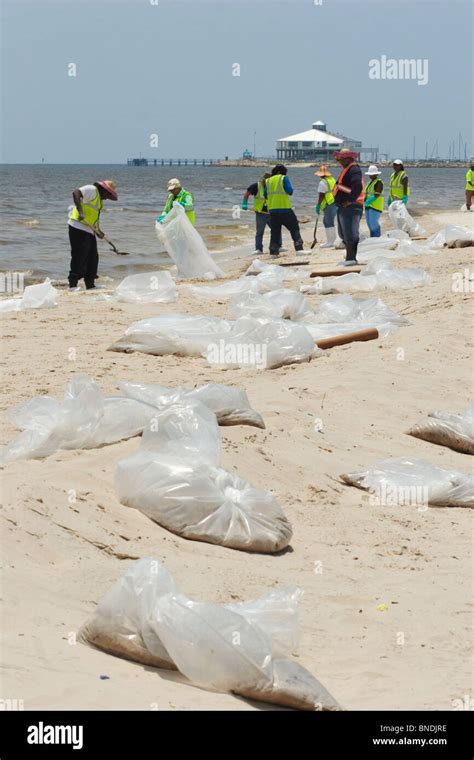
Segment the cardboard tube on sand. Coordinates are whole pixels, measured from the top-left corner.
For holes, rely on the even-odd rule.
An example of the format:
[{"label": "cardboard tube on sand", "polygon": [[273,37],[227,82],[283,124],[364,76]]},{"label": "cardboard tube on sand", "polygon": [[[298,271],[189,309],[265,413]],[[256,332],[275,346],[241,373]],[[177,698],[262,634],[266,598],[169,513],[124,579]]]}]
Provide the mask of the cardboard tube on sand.
[{"label": "cardboard tube on sand", "polygon": [[309,277],[319,277],[338,276],[350,273],[360,273],[363,268],[355,266],[349,268],[328,270],[316,271],[311,273]]},{"label": "cardboard tube on sand", "polygon": [[359,341],[367,341],[377,339],[379,335],[377,328],[366,328],[362,330],[335,336],[320,339],[316,341],[316,344],[319,348],[324,349]]}]

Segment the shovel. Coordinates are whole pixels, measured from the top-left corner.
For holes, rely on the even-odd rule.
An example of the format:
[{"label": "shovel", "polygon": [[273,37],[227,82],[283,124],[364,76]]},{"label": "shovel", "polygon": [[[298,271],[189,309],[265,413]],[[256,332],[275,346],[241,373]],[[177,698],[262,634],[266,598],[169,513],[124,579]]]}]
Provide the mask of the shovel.
[{"label": "shovel", "polygon": [[313,250],[317,242],[317,231],[319,219],[319,217],[317,214],[316,219],[313,235],[313,241],[311,244],[310,249]]},{"label": "shovel", "polygon": [[[114,244],[107,238],[106,238],[104,234],[104,237],[98,239],[103,239],[111,248],[111,249],[115,254],[120,255],[129,255],[129,253],[127,252],[123,252],[118,250]],[[96,230],[93,226],[89,224],[83,219],[79,220],[81,224],[83,224],[88,227],[96,234]]]}]

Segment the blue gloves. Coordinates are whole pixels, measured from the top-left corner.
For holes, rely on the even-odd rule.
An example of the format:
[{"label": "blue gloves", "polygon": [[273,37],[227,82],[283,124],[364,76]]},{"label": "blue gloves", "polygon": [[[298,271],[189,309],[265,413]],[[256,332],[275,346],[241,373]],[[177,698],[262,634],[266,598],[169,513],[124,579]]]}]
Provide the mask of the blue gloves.
[{"label": "blue gloves", "polygon": [[370,205],[376,198],[376,196],[375,195],[372,195],[368,196],[364,203],[364,207],[366,208],[370,206]]},{"label": "blue gloves", "polygon": [[407,195],[403,195],[402,200],[402,202],[405,206],[407,203],[408,196]]},{"label": "blue gloves", "polygon": [[242,205],[241,208],[246,211],[248,208],[248,203],[247,199],[244,198],[242,201]]},{"label": "blue gloves", "polygon": [[315,211],[317,215],[319,215],[321,211],[321,205],[318,203],[315,207]]},{"label": "blue gloves", "polygon": [[156,218],[156,221],[161,224],[164,220],[166,218],[166,214],[161,214],[160,216]]},{"label": "blue gloves", "polygon": [[390,206],[390,205],[392,201],[392,199],[390,195],[389,194],[387,201],[388,206]]}]

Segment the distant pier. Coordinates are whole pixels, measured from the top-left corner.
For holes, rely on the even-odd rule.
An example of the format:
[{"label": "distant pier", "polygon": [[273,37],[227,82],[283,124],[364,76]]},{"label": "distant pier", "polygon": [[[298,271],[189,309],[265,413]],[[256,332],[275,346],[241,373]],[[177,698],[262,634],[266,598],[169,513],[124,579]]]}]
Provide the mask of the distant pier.
[{"label": "distant pier", "polygon": [[160,158],[149,159],[139,157],[141,158],[127,158],[127,166],[171,166],[175,165],[180,166],[208,166],[220,163],[220,159],[173,158],[168,159]]}]

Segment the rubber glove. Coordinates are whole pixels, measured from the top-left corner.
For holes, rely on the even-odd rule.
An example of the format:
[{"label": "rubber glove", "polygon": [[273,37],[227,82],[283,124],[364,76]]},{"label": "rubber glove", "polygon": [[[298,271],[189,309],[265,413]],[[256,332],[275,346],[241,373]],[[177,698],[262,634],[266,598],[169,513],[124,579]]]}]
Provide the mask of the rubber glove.
[{"label": "rubber glove", "polygon": [[375,195],[372,195],[368,196],[364,203],[364,207],[367,208],[376,198],[376,196]]},{"label": "rubber glove", "polygon": [[321,209],[321,205],[318,203],[315,207],[315,211],[317,215],[320,215]]},{"label": "rubber glove", "polygon": [[162,214],[158,217],[157,217],[156,221],[161,224],[164,220],[166,216],[165,214]]},{"label": "rubber glove", "polygon": [[244,198],[242,201],[242,207],[241,205],[242,210],[248,210],[248,203],[247,199]]},{"label": "rubber glove", "polygon": [[389,194],[387,201],[388,206],[390,206],[390,205],[392,201],[392,199],[390,195]]},{"label": "rubber glove", "polygon": [[402,200],[402,202],[405,206],[407,203],[408,196],[407,195],[403,195]]}]

